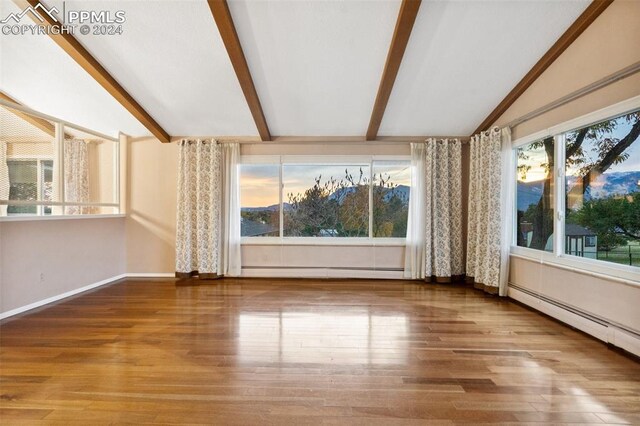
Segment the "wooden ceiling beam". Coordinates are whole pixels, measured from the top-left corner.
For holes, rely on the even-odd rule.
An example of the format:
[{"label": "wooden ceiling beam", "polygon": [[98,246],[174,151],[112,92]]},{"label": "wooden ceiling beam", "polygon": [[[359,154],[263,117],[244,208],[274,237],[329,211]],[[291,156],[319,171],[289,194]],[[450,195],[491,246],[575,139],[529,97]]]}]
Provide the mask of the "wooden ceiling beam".
[{"label": "wooden ceiling beam", "polygon": [[613,3],[613,0],[594,0],[585,10],[521,80],[498,105],[482,122],[472,134],[477,134],[487,129],[501,117],[516,101],[542,74],[596,19],[609,6]]},{"label": "wooden ceiling beam", "polygon": [[271,140],[271,136],[262,107],[243,51],[241,46],[233,20],[226,0],[208,0],[208,4],[226,49],[252,115],[261,139],[265,141]]},{"label": "wooden ceiling beam", "polygon": [[366,140],[376,140],[379,128],[401,64],[421,2],[421,0],[403,0],[400,9],[386,61],[370,120],[366,135]]},{"label": "wooden ceiling beam", "polygon": [[[144,109],[108,72],[78,41],[73,35],[56,31],[57,34],[49,33],[50,36],[57,44],[104,88],[126,109],[157,138],[162,142],[170,142],[170,136]],[[43,1],[33,0],[13,0],[22,9],[30,6],[34,7]],[[40,13],[40,15],[45,21],[47,26],[59,27],[62,25],[46,13]],[[32,14],[28,14],[36,22],[40,24]]]}]

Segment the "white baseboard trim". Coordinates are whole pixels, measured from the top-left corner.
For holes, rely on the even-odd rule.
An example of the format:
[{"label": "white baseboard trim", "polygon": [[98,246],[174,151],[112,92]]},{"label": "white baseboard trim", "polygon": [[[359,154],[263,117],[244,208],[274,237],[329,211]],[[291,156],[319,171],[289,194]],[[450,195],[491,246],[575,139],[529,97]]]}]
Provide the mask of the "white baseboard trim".
[{"label": "white baseboard trim", "polygon": [[149,272],[151,273],[127,273],[125,274],[127,278],[175,278],[175,273],[153,273]]},{"label": "white baseboard trim", "polygon": [[113,282],[121,279],[126,278],[127,274],[122,274],[82,287],[57,295],[17,308],[1,313],[0,314],[0,320],[49,304],[96,288]]},{"label": "white baseboard trim", "polygon": [[590,335],[604,342],[620,348],[635,355],[640,356],[640,338],[636,335],[607,322],[587,318],[571,311],[513,287],[508,287],[508,294],[509,297],[535,309],[569,325]]},{"label": "white baseboard trim", "polygon": [[55,302],[96,288],[102,286],[109,284],[121,279],[128,278],[175,278],[175,273],[125,273],[85,286],[54,296],[8,311],[0,313],[0,320]]},{"label": "white baseboard trim", "polygon": [[376,279],[403,279],[403,271],[385,270],[323,268],[322,268],[242,268],[241,277],[268,278],[336,278],[334,279],[345,278]]}]

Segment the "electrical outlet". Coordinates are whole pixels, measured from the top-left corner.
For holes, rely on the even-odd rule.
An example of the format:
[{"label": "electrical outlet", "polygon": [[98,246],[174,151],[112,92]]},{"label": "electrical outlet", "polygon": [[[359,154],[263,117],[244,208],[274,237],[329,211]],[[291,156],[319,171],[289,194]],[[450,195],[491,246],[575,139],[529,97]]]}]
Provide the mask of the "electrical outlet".
[{"label": "electrical outlet", "polygon": [[44,282],[45,281],[45,277],[44,273],[40,273],[40,282]]}]

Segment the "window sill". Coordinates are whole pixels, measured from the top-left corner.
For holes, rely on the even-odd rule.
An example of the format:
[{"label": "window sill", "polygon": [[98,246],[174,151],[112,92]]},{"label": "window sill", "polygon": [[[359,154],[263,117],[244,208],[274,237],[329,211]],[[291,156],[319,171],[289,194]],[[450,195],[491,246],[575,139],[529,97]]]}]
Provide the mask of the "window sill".
[{"label": "window sill", "polygon": [[580,258],[568,255],[556,255],[552,253],[521,247],[512,246],[510,252],[511,256],[553,267],[597,278],[616,282],[636,287],[640,287],[640,268],[626,265],[611,263],[594,259]]},{"label": "window sill", "polygon": [[126,217],[126,214],[105,214],[103,215],[72,215],[38,216],[6,216],[0,217],[0,222],[12,222],[35,221],[65,220],[92,219],[122,218]]},{"label": "window sill", "polygon": [[274,246],[341,246],[364,247],[376,247],[405,246],[405,238],[381,238],[377,239],[365,238],[346,238],[324,237],[293,237],[289,238],[269,237],[244,237],[241,241],[241,245]]}]

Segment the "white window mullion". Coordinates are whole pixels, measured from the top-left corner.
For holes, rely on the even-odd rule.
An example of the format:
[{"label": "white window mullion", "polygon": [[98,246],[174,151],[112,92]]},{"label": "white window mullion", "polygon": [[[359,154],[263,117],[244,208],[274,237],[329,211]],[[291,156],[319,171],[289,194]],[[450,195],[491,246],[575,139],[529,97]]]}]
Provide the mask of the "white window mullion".
[{"label": "white window mullion", "polygon": [[[54,194],[54,201],[59,201],[64,203],[65,199],[64,182],[64,125],[60,122],[55,122],[55,129],[54,154],[54,163],[53,167],[54,179],[54,186],[53,190]],[[62,215],[66,214],[64,206],[59,206],[57,207],[51,207],[57,209],[57,214]],[[57,174],[57,180],[55,177]]]},{"label": "white window mullion", "polygon": [[512,208],[512,237],[511,246],[513,247],[517,246],[517,237],[519,230],[518,222],[517,218],[518,208],[517,204],[518,176],[518,169],[517,171],[518,163],[517,148],[512,148],[512,165],[509,178],[514,182],[515,182],[512,186],[512,201],[513,199]]},{"label": "white window mullion", "polygon": [[373,178],[374,174],[373,173],[373,160],[370,160],[369,165],[369,177],[370,181],[368,199],[369,197],[369,217],[368,236],[370,240],[374,237],[373,232],[373,184],[374,186]]},{"label": "white window mullion", "polygon": [[120,141],[118,138],[118,142],[113,144],[113,163],[112,165],[114,173],[112,178],[112,182],[113,186],[112,196],[118,206],[117,214],[122,213],[121,205],[120,186]]},{"label": "white window mullion", "polygon": [[283,201],[284,197],[283,190],[284,192],[283,173],[283,164],[282,159],[280,156],[278,171],[279,169],[279,206],[280,204],[279,213],[279,237],[281,240],[284,236],[284,203]]},{"label": "white window mullion", "polygon": [[554,198],[554,254],[557,256],[563,256],[565,249],[565,226],[565,189],[566,185],[565,176],[565,156],[566,150],[565,146],[566,140],[564,134],[554,136],[555,161],[554,162],[555,171],[554,181],[555,185]]},{"label": "white window mullion", "polygon": [[[43,187],[43,179],[41,167],[42,167],[41,160],[36,158],[36,183],[37,201],[42,201],[43,199],[42,195]],[[37,212],[36,214],[39,216],[43,215],[43,206],[39,204],[36,208]]]}]

